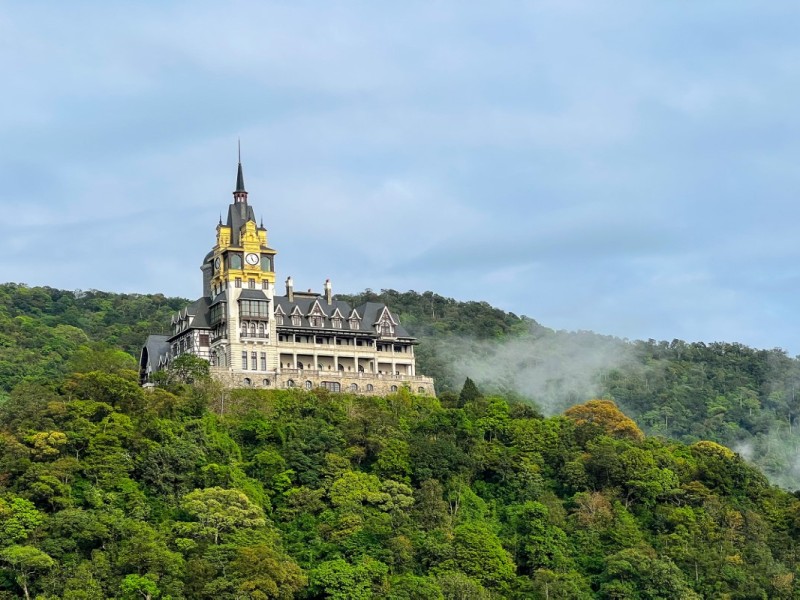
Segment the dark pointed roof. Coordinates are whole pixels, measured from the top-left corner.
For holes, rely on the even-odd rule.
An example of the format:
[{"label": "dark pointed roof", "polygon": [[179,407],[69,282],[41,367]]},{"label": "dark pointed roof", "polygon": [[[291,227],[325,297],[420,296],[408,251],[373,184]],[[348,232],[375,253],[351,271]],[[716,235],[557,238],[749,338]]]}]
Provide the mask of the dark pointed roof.
[{"label": "dark pointed roof", "polygon": [[245,188],[243,176],[243,171],[241,162],[239,162],[238,165],[237,179],[235,192],[246,192]]}]

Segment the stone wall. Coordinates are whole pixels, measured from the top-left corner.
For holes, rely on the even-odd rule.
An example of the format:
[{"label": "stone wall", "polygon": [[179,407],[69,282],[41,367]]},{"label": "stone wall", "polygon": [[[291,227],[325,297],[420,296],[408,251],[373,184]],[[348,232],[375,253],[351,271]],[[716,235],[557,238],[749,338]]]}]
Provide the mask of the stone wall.
[{"label": "stone wall", "polygon": [[435,396],[433,379],[425,376],[384,375],[369,373],[342,372],[310,370],[287,370],[267,372],[242,372],[213,366],[210,371],[214,377],[229,387],[238,388],[250,387],[264,389],[286,389],[290,388],[311,389],[322,387],[330,390],[365,395],[387,395],[396,391],[403,387],[407,387],[414,393]]}]

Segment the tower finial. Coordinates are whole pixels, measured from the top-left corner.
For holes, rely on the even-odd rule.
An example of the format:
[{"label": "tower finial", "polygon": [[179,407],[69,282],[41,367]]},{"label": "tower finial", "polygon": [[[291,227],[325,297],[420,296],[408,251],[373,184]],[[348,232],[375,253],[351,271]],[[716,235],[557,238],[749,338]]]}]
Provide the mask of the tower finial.
[{"label": "tower finial", "polygon": [[243,172],[241,160],[241,147],[240,140],[237,140],[238,152],[238,163],[236,189],[233,193],[236,203],[245,202],[247,201],[247,194],[244,183]]}]

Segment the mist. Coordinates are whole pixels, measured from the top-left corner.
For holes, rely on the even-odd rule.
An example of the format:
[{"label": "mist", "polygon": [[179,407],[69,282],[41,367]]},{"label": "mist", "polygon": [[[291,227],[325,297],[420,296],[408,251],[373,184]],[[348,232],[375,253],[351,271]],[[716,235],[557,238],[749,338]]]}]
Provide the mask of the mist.
[{"label": "mist", "polygon": [[469,377],[486,393],[499,392],[513,392],[533,401],[545,415],[558,414],[570,406],[598,396],[601,392],[601,379],[606,372],[634,365],[634,361],[629,345],[620,339],[587,332],[556,332],[538,330],[523,336],[500,342],[460,338],[450,338],[437,347],[437,354],[447,361],[457,382]]}]

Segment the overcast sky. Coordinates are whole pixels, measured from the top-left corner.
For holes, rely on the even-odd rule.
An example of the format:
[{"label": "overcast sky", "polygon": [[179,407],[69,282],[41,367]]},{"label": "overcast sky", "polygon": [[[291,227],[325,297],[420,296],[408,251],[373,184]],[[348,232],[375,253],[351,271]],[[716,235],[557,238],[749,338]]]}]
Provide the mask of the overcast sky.
[{"label": "overcast sky", "polygon": [[615,1],[483,2],[429,0],[420,2],[0,2],[0,280],[64,288],[165,294],[196,298],[201,292],[200,261],[214,243],[214,226],[230,201],[235,179],[237,137],[241,137],[246,186],[276,250],[279,283],[292,274],[297,288],[319,288],[327,276],[340,293],[382,288],[430,290],[462,300],[484,300],[557,329],[589,329],[619,337],[733,341],[800,354],[800,134],[800,3],[793,1],[626,2]]}]

